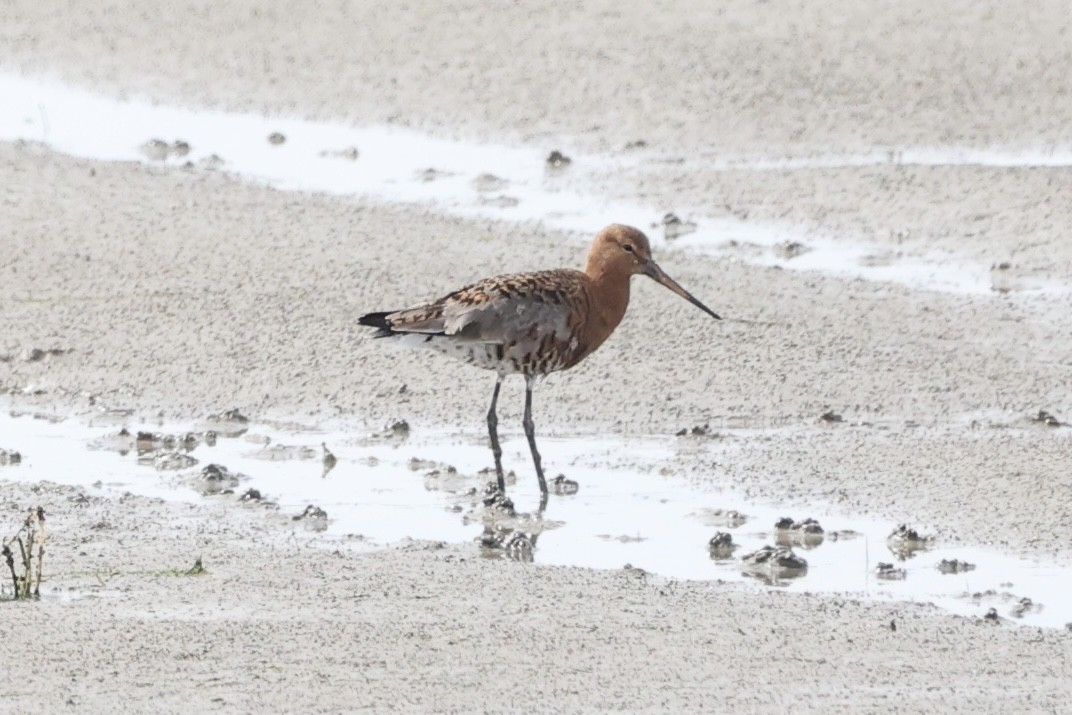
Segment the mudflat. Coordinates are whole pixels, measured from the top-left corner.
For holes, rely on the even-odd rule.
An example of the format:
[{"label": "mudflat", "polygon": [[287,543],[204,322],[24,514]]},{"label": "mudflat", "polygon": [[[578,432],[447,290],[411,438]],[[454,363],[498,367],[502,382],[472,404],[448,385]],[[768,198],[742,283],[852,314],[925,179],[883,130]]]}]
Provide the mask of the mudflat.
[{"label": "mudflat", "polygon": [[[1019,8],[983,3],[872,5],[850,1],[789,10],[762,3],[731,3],[712,10],[678,2],[649,13],[605,3],[515,8],[456,2],[405,10],[349,5],[296,11],[282,4],[122,4],[57,12],[47,4],[14,2],[0,27],[0,67],[180,104],[403,125],[473,140],[561,143],[599,153],[642,138],[664,161],[630,176],[607,176],[607,193],[800,227],[801,234],[865,241],[879,258],[936,250],[1067,288],[1072,275],[1068,168],[944,164],[713,170],[707,158],[842,155],[901,147],[1053,148],[1065,139],[1072,103],[1062,88],[1068,18],[1059,2]],[[44,600],[2,606],[20,643],[1,654],[6,708],[158,711],[738,711],[1061,711],[1072,689],[1067,634],[951,617],[924,605],[862,602],[653,576],[482,560],[473,544],[407,543],[370,554],[325,550],[248,508],[79,495],[74,487],[1,481],[6,524],[37,503],[48,510],[51,538]],[[214,171],[88,161],[26,143],[1,145],[0,386],[13,406],[71,415],[108,407],[179,420],[237,407],[256,418],[342,419],[357,432],[402,416],[418,430],[448,423],[481,435],[493,377],[432,355],[389,353],[355,324],[365,310],[405,306],[493,273],[582,263],[586,239],[530,225],[451,217],[424,206],[282,192]],[[1041,409],[1061,419],[1071,414],[1068,292],[953,294],[700,256],[669,246],[656,256],[668,272],[720,314],[773,324],[715,322],[655,285],[636,280],[629,314],[611,340],[581,366],[540,384],[535,413],[539,434],[672,435],[695,425],[756,430],[725,462],[682,449],[666,467],[707,489],[725,486],[802,506],[813,500],[927,528],[937,535],[1068,564],[1063,531],[1072,511],[1065,430],[1031,422]],[[501,430],[520,429],[520,385],[507,383],[500,406]],[[24,359],[34,348],[70,350],[41,360]],[[184,575],[198,555],[208,572]]]}]

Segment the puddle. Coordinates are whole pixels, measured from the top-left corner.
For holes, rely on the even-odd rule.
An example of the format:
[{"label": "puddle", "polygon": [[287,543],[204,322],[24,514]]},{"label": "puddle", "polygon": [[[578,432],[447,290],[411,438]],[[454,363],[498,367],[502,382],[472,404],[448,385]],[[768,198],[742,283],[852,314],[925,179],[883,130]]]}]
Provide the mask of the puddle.
[{"label": "puddle", "polygon": [[[518,479],[507,487],[518,513],[511,516],[483,504],[490,455],[483,438],[389,430],[374,436],[349,432],[339,426],[324,431],[292,425],[251,425],[229,414],[201,423],[169,426],[126,424],[130,434],[119,435],[116,417],[64,421],[0,414],[0,446],[20,451],[22,463],[0,467],[0,479],[30,481],[45,480],[81,486],[88,495],[115,496],[128,492],[180,501],[230,500],[236,508],[258,509],[285,534],[297,529],[333,548],[374,549],[409,539],[492,544],[480,548],[484,556],[605,569],[633,567],[671,578],[747,582],[755,586],[874,599],[932,602],[957,615],[984,616],[992,607],[1000,617],[1020,624],[1059,627],[1072,620],[1072,602],[1066,598],[1072,579],[1069,569],[978,548],[913,540],[907,532],[892,546],[888,538],[895,524],[855,517],[822,505],[799,507],[751,501],[729,490],[697,490],[682,479],[664,474],[681,441],[670,439],[630,439],[627,443],[600,437],[540,440],[545,465],[577,482],[577,493],[552,494],[544,514],[538,514],[539,495],[524,439],[514,436],[503,442],[505,463],[520,470]],[[745,556],[766,546],[788,546],[807,566],[779,571],[772,567],[786,552],[775,553],[748,567]],[[728,534],[735,547],[708,545],[717,533]],[[799,523],[775,529],[776,521],[787,516]],[[821,532],[803,522],[808,517],[821,523]],[[220,431],[206,441],[206,426]],[[137,430],[159,434],[137,439]],[[178,469],[167,463],[181,457]]]},{"label": "puddle", "polygon": [[[601,194],[600,175],[647,170],[652,156],[642,151],[600,155],[555,156],[554,141],[541,148],[447,141],[409,130],[386,126],[356,127],[343,124],[179,108],[133,99],[117,99],[47,81],[0,74],[0,140],[41,142],[62,153],[92,159],[224,170],[281,189],[344,195],[362,195],[389,202],[425,203],[453,215],[539,223],[551,228],[580,233],[585,242],[596,229],[612,221],[646,227],[655,242],[665,245],[664,210],[638,202],[613,200]],[[803,236],[796,226],[750,222],[729,216],[708,216],[676,207],[687,220],[689,232],[673,242],[679,250],[729,257],[749,263],[899,284],[918,289],[985,294],[1010,287],[996,286],[989,267],[938,252],[873,259],[882,248],[833,237]],[[996,150],[909,148],[863,155],[776,159],[725,159],[703,164],[705,170],[782,170],[849,167],[883,163],[980,164],[991,166],[1072,166],[1072,152],[1020,152]],[[1012,288],[1019,293],[1066,291],[1062,284],[1024,279]],[[785,252],[786,243],[807,247],[805,252]]]}]

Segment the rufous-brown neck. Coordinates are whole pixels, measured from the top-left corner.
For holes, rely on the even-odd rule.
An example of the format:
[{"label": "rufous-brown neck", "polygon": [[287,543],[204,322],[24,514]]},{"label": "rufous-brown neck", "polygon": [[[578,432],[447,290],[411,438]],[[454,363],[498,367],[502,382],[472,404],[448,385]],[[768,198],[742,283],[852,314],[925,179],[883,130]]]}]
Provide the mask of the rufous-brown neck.
[{"label": "rufous-brown neck", "polygon": [[631,266],[622,261],[605,261],[600,254],[589,256],[585,271],[590,280],[591,299],[590,340],[594,343],[593,350],[609,336],[622,320],[628,306],[632,271]]}]

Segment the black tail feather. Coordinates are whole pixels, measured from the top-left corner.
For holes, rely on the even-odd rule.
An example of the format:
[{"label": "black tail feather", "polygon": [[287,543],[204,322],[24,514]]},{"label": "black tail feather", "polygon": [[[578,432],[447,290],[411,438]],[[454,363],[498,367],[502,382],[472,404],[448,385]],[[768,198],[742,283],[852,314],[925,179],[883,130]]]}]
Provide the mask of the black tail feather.
[{"label": "black tail feather", "polygon": [[386,311],[365,314],[358,319],[359,324],[368,327],[374,328],[378,331],[373,337],[380,338],[387,337],[397,334],[392,328],[386,317],[396,311]]}]

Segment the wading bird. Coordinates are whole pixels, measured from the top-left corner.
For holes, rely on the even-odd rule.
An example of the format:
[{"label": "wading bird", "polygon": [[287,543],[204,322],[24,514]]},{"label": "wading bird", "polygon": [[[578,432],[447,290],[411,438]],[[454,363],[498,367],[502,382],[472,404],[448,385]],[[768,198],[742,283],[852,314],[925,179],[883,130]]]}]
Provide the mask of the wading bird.
[{"label": "wading bird", "polygon": [[674,281],[653,261],[647,236],[636,228],[616,224],[605,227],[596,235],[588,253],[585,270],[560,269],[505,275],[481,280],[434,301],[401,310],[368,313],[358,319],[361,325],[377,329],[375,337],[395,339],[414,347],[430,348],[497,374],[487,421],[500,493],[505,491],[502,451],[498,440],[496,406],[504,377],[521,373],[527,382],[523,423],[544,501],[548,491],[536,442],[531,410],[533,388],[536,378],[575,366],[594,351],[612,334],[627,310],[632,275],[646,275],[717,319],[721,318]]}]

